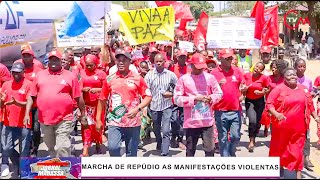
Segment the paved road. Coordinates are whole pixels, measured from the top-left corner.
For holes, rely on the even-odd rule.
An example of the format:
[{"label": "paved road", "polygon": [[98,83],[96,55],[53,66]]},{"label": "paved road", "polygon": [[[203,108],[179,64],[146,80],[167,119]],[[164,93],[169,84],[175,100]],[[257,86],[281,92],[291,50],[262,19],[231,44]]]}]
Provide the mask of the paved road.
[{"label": "paved road", "polygon": [[[258,137],[256,141],[257,141],[256,146],[254,153],[249,153],[247,148],[249,140],[248,135],[248,126],[243,123],[241,131],[242,135],[238,150],[236,154],[239,157],[267,157],[269,149],[268,148],[270,141],[270,136],[266,137]],[[320,150],[315,147],[318,139],[316,135],[316,124],[313,120],[310,125],[311,135],[311,145],[312,143],[311,152],[311,160],[314,165],[314,172],[310,172],[304,169],[303,172],[303,179],[320,179]],[[143,150],[139,150],[138,155],[140,157],[145,157],[160,156],[159,152],[155,150],[156,146],[155,139],[152,133],[152,137],[153,137],[149,143],[145,145]],[[320,61],[309,61],[307,64],[307,71],[306,75],[313,80],[315,79],[317,75],[320,75],[319,66],[320,68]],[[169,153],[171,157],[185,157],[185,151],[178,148],[175,149],[171,148]],[[81,153],[82,145],[81,136],[77,136],[75,139],[76,143],[75,148],[76,150],[74,155],[79,156]],[[48,155],[46,146],[41,142],[39,155],[44,157]],[[197,146],[196,157],[203,157],[205,153],[201,150],[202,148],[201,141],[199,141],[199,145]],[[285,179],[295,178],[295,173],[293,172],[285,171]],[[105,155],[92,155],[94,156],[109,156],[106,146],[102,146],[103,154]],[[91,156],[94,152],[94,148],[90,148],[90,152]],[[8,179],[15,176],[11,174],[4,179]],[[261,128],[260,134],[263,134],[262,129],[264,128]],[[219,157],[219,153],[214,156]],[[125,151],[123,147],[123,152]]]}]

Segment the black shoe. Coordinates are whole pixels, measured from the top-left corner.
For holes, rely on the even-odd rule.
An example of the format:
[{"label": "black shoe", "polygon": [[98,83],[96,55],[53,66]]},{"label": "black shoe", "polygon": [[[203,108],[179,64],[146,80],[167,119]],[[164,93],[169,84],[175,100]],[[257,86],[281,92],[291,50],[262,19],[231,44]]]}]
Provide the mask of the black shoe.
[{"label": "black shoe", "polygon": [[167,154],[161,153],[161,156],[166,157],[169,155]]}]

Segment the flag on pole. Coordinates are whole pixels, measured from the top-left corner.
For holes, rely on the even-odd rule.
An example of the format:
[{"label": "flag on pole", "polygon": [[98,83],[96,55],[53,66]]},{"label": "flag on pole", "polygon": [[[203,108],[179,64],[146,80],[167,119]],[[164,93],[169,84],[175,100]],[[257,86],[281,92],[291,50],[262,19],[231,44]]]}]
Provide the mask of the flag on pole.
[{"label": "flag on pole", "polygon": [[279,37],[278,18],[278,5],[276,5],[265,10],[264,13],[264,17],[266,22],[264,26],[263,32],[262,45],[265,46],[270,46],[270,45],[274,46],[278,46]]},{"label": "flag on pole", "polygon": [[194,33],[194,44],[198,50],[205,50],[206,38],[208,24],[209,16],[204,12],[203,11],[200,15],[200,16],[197,27]]},{"label": "flag on pole", "polygon": [[254,6],[250,17],[256,18],[255,19],[255,27],[254,38],[261,40],[262,38],[262,33],[264,26],[265,21],[264,18],[264,3],[261,1],[256,1],[255,5]]},{"label": "flag on pole", "polygon": [[58,36],[64,36],[64,35],[68,36],[73,37],[77,36],[83,33],[94,24],[103,17],[104,17],[107,12],[111,11],[111,1],[74,1],[69,14],[67,16],[64,22],[65,22],[65,26],[62,32],[63,33]]}]

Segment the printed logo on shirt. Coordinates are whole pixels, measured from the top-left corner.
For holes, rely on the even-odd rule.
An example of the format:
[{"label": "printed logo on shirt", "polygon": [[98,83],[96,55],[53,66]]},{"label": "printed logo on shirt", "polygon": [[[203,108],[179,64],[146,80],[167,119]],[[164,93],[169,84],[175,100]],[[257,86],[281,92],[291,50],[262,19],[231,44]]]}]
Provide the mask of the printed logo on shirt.
[{"label": "printed logo on shirt", "polygon": [[20,89],[19,92],[19,94],[25,94],[26,92],[26,90],[24,89]]},{"label": "printed logo on shirt", "polygon": [[232,76],[232,82],[238,82],[237,78],[235,77],[237,76]]},{"label": "printed logo on shirt", "polygon": [[60,83],[60,84],[65,85],[67,84],[65,80],[63,79]]},{"label": "printed logo on shirt", "polygon": [[97,80],[98,80],[98,76],[94,76],[94,79]]},{"label": "printed logo on shirt", "polygon": [[135,80],[127,80],[126,82],[127,86],[132,87],[134,87],[135,86],[134,81]]},{"label": "printed logo on shirt", "polygon": [[36,76],[35,72],[34,74],[33,72],[31,77],[34,78]]},{"label": "printed logo on shirt", "polygon": [[309,92],[308,89],[304,89],[305,93],[308,93]]},{"label": "printed logo on shirt", "polygon": [[212,118],[212,113],[211,113],[209,105],[203,102],[197,102],[197,104],[192,108],[191,115],[191,119],[194,120],[207,120],[211,118]]}]

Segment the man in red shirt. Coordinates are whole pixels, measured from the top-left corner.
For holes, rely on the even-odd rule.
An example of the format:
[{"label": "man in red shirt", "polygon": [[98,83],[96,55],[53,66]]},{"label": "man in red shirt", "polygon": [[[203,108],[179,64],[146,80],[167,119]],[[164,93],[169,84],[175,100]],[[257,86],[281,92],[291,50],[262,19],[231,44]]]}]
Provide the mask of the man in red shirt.
[{"label": "man in red shirt", "polygon": [[131,61],[131,54],[123,50],[116,52],[116,64],[119,70],[114,74],[108,76],[106,81],[103,82],[103,84],[97,108],[96,127],[99,132],[102,128],[102,121],[101,119],[103,110],[106,106],[106,102],[108,99],[110,108],[108,116],[109,123],[108,132],[108,145],[110,156],[121,156],[120,152],[121,148],[122,138],[125,142],[126,146],[126,156],[131,156],[136,157],[139,143],[140,141],[140,133],[141,119],[139,111],[150,104],[151,100],[151,93],[142,77],[138,74],[131,72],[129,68]]},{"label": "man in red shirt", "polygon": [[[33,82],[34,78],[36,77],[37,73],[43,70],[43,66],[38,66],[33,62],[37,62],[37,60],[33,59],[34,54],[32,50],[30,50],[26,49],[22,51],[22,63],[24,64],[25,68],[24,73],[24,77],[28,80],[32,82]],[[38,119],[38,111],[36,103],[34,103],[32,107],[32,117],[33,121],[32,126],[32,135],[31,152],[31,156],[32,156],[36,157],[40,143],[41,137],[40,125]]]},{"label": "man in red shirt", "polygon": [[37,102],[39,113],[39,121],[41,125],[41,128],[44,134],[44,141],[48,148],[51,157],[70,157],[71,153],[71,149],[70,134],[72,130],[74,101],[75,99],[81,111],[81,123],[86,124],[84,113],[84,102],[80,100],[81,91],[78,79],[69,71],[67,71],[62,68],[61,57],[61,53],[57,51],[51,51],[49,55],[48,69],[43,71],[39,72],[33,82],[33,87],[29,98],[28,98],[25,118],[25,122],[30,120],[28,115],[35,98],[37,98]]},{"label": "man in red shirt", "polygon": [[[30,150],[31,136],[31,121],[26,124],[23,121],[23,119],[25,114],[27,97],[29,96],[30,90],[32,86],[32,82],[24,78],[24,64],[20,62],[13,64],[11,71],[13,76],[13,80],[8,81],[3,84],[1,91],[1,107],[4,107],[4,125],[2,135],[3,150],[2,165],[2,171],[1,176],[4,177],[9,175],[9,157],[17,170],[19,166],[19,157],[29,157]],[[20,155],[15,149],[15,145],[16,140],[20,140],[19,142],[21,145],[21,150]],[[28,113],[29,119],[31,119],[31,113]]]},{"label": "man in red shirt", "polygon": [[67,59],[69,62],[70,68],[71,66],[72,70],[73,72],[74,70],[80,73],[81,69],[83,69],[79,62],[76,62],[74,58],[74,53],[72,49],[68,49],[66,52],[68,56],[68,59]]},{"label": "man in red shirt", "polygon": [[[0,63],[0,88],[1,88],[3,83],[7,81],[11,80],[11,75],[8,69],[4,64]],[[2,113],[2,109],[0,107],[0,138],[1,140],[1,135],[3,123]],[[2,153],[2,145],[0,142],[0,153]]]},{"label": "man in red shirt", "polygon": [[[219,58],[221,61],[221,65],[217,68],[212,70],[211,74],[215,76],[220,85],[223,92],[223,96],[221,101],[214,106],[215,114],[215,118],[218,131],[219,147],[221,157],[235,157],[236,148],[240,140],[240,136],[241,118],[239,108],[240,110],[240,98],[241,94],[240,87],[244,83],[244,79],[242,73],[236,68],[231,65],[233,58],[233,51],[229,49],[222,49],[219,53]],[[228,141],[228,134],[229,130],[231,135],[231,142]]]},{"label": "man in red shirt", "polygon": [[[185,145],[182,142],[184,134],[183,132],[183,128],[184,116],[183,107],[179,107],[176,105],[174,105],[173,110],[172,120],[171,127],[172,125],[172,130],[171,147],[174,148],[180,147],[182,149],[186,149]],[[175,73],[178,79],[182,76],[186,74],[191,72],[191,69],[188,68],[186,63],[188,54],[189,53],[185,50],[179,50],[177,54],[177,63],[172,66],[170,70]]]},{"label": "man in red shirt", "polygon": [[[17,60],[13,63],[20,62],[24,63],[26,67],[26,69],[30,68],[32,63],[35,67],[42,69],[44,69],[43,65],[40,61],[35,58],[34,52],[30,49],[23,49],[21,50],[22,58],[22,59]],[[27,62],[27,66],[25,63]]]}]

